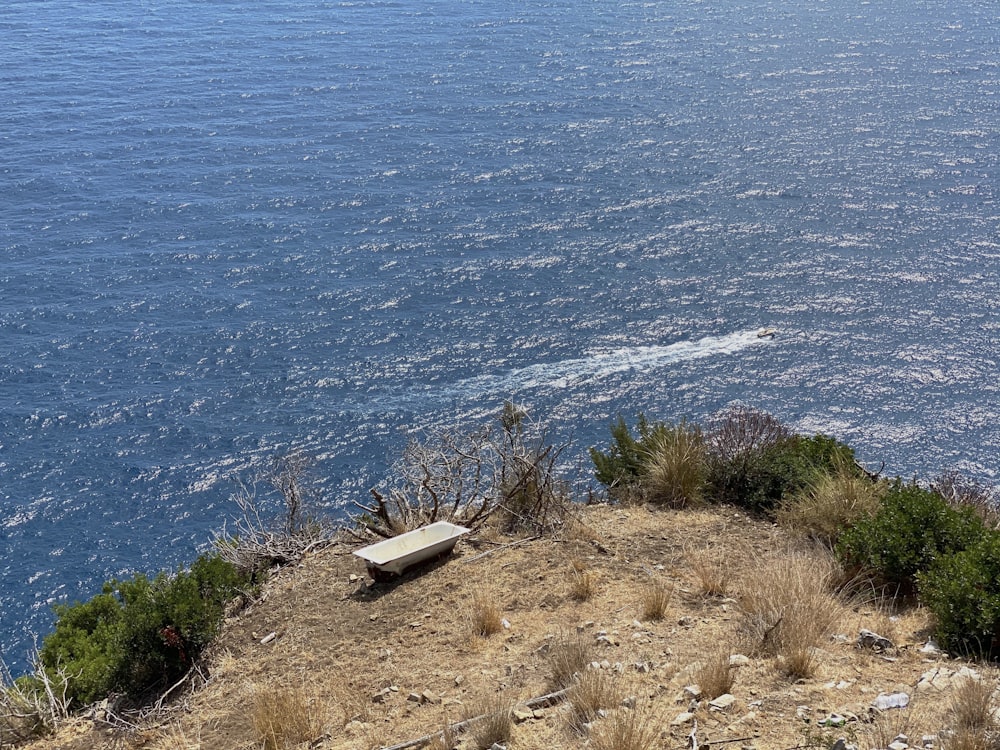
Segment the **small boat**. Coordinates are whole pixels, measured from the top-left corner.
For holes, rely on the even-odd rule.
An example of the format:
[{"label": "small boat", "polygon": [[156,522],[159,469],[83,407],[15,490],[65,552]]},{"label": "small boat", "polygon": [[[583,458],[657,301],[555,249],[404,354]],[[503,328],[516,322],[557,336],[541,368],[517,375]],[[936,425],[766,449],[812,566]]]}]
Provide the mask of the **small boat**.
[{"label": "small boat", "polygon": [[353,554],[365,560],[368,573],[376,581],[388,580],[403,573],[409,569],[451,553],[459,538],[469,533],[470,529],[444,521],[440,521],[356,550]]},{"label": "small boat", "polygon": [[777,329],[765,327],[761,328],[757,331],[757,338],[772,338],[777,334]]}]

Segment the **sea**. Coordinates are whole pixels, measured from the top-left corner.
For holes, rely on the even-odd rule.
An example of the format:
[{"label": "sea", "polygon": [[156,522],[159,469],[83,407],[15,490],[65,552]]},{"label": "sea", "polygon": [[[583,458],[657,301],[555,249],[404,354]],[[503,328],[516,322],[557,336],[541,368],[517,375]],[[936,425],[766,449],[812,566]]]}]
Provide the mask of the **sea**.
[{"label": "sea", "polygon": [[824,432],[850,444],[870,469],[924,481],[953,470],[988,486],[998,479],[1000,322],[1000,15],[988,0],[288,0],[5,0],[0,15],[0,651],[16,672],[53,623],[52,605],[92,596],[106,579],[175,569],[193,559],[234,516],[233,489],[282,454],[308,456],[318,509],[337,520],[389,476],[407,441],[427,429],[473,430],[514,399],[563,446],[564,470],[581,492],[592,483],[586,448],[606,445],[617,416],[702,422],[736,402],[768,410],[798,432]]}]

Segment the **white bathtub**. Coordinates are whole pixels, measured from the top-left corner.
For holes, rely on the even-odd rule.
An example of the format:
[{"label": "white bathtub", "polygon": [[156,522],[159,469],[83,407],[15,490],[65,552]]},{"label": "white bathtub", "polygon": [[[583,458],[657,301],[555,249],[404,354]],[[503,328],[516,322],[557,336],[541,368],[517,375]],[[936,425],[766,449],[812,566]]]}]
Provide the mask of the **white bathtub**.
[{"label": "white bathtub", "polygon": [[393,575],[399,575],[407,569],[428,560],[450,553],[460,537],[468,533],[470,529],[447,522],[440,521],[365,547],[355,551],[355,555],[365,560],[368,572],[377,580],[382,580]]}]

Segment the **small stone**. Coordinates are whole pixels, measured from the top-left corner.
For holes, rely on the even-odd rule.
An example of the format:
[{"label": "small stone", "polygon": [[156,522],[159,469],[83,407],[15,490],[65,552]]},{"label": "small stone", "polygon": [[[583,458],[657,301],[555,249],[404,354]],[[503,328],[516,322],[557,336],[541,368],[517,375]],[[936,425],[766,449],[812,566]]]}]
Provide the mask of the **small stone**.
[{"label": "small stone", "polygon": [[600,668],[604,670],[611,670],[612,666],[610,662],[609,661],[605,659],[600,662]]},{"label": "small stone", "polygon": [[525,707],[518,706],[512,711],[512,715],[516,723],[522,723],[535,718],[533,711]]},{"label": "small stone", "polygon": [[465,679],[463,675],[457,675],[454,679],[454,683],[456,687],[462,685],[465,681]]},{"label": "small stone", "polygon": [[353,583],[357,582],[361,578],[356,574],[352,573],[349,577],[349,582]]},{"label": "small stone", "polygon": [[750,659],[748,656],[741,654],[734,654],[729,657],[729,665],[732,667],[739,667],[746,666],[750,663]]},{"label": "small stone", "polygon": [[909,746],[908,744],[904,742],[894,741],[888,745],[888,750],[908,750]]},{"label": "small stone", "polygon": [[876,698],[874,702],[875,708],[882,711],[894,708],[905,708],[909,703],[909,695],[904,692],[891,693],[893,694],[880,693]]},{"label": "small stone", "polygon": [[685,615],[678,620],[678,625],[685,627],[690,627],[694,625],[694,618],[690,616]]},{"label": "small stone", "polygon": [[694,714],[690,712],[683,712],[674,718],[671,722],[671,726],[680,726],[687,723],[691,722],[694,718]]},{"label": "small stone", "polygon": [[442,702],[442,698],[432,691],[426,689],[421,695],[421,701],[426,703],[435,704],[439,704]]},{"label": "small stone", "polygon": [[736,698],[731,694],[726,693],[726,694],[721,695],[709,702],[709,706],[714,710],[723,711],[731,707],[736,702]]},{"label": "small stone", "polygon": [[801,720],[806,722],[810,722],[812,716],[810,708],[807,706],[801,705],[796,708],[796,717]]},{"label": "small stone", "polygon": [[685,699],[700,699],[702,692],[701,687],[695,684],[690,684],[683,688]]},{"label": "small stone", "polygon": [[501,624],[504,629],[510,629],[511,625],[510,621],[505,618],[501,620]]},{"label": "small stone", "polygon": [[829,727],[843,727],[847,722],[847,718],[837,713],[832,713],[818,722],[820,726]]},{"label": "small stone", "polygon": [[921,743],[924,748],[928,749],[933,748],[937,740],[937,735],[923,735],[921,739]]},{"label": "small stone", "polygon": [[861,629],[856,644],[858,648],[866,648],[878,652],[894,649],[894,645],[890,640],[871,631],[866,629]]},{"label": "small stone", "polygon": [[622,707],[630,709],[634,709],[636,705],[637,701],[636,696],[629,696],[622,700],[621,705]]},{"label": "small stone", "polygon": [[422,702],[422,698],[420,694],[415,692],[410,692],[407,697],[408,702],[418,703]]}]

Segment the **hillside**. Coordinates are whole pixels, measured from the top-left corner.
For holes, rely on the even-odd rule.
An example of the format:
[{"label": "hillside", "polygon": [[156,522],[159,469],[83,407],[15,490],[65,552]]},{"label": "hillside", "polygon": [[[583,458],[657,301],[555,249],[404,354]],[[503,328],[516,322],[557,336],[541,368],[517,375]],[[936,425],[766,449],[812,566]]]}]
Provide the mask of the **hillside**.
[{"label": "hillside", "polygon": [[[432,733],[505,700],[517,705],[511,748],[642,747],[621,743],[601,744],[610,728],[630,721],[651,730],[654,748],[684,748],[693,729],[699,745],[775,750],[806,746],[830,746],[841,735],[861,747],[885,747],[903,733],[911,746],[943,746],[956,702],[968,703],[972,681],[948,678],[966,665],[926,649],[930,623],[921,608],[892,612],[862,592],[838,604],[809,584],[830,569],[822,557],[801,547],[781,529],[727,507],[690,511],[597,505],[577,508],[556,538],[514,539],[488,533],[460,543],[453,557],[391,584],[373,584],[346,543],[327,548],[274,575],[261,599],[227,623],[209,658],[205,684],[136,732],[112,731],[91,720],[79,720],[31,748],[200,748],[226,750],[263,748],[262,721],[293,735],[281,746],[359,749],[389,747]],[[573,701],[558,700],[531,712],[522,703],[562,687],[553,677],[557,656],[582,655],[588,684],[608,709],[573,721]],[[744,613],[750,601],[791,592],[806,609],[802,653],[768,647],[777,624]],[[491,601],[499,607],[500,631],[486,637],[474,631],[473,618],[488,611]],[[861,628],[890,638],[895,648],[880,652],[855,646]],[[879,695],[900,692],[909,695],[909,706],[878,712],[870,708]],[[661,620],[644,611],[653,592],[670,594]],[[834,714],[848,721],[843,728],[825,729],[818,723]],[[992,685],[992,669],[977,665],[982,685]],[[458,735],[456,747],[473,748],[471,731]],[[794,619],[795,612],[776,616],[783,628]],[[710,705],[720,679],[725,698]],[[811,626],[817,626],[816,649],[809,648]],[[782,570],[797,571],[795,580],[778,575]],[[788,671],[813,674],[795,678]]]}]

